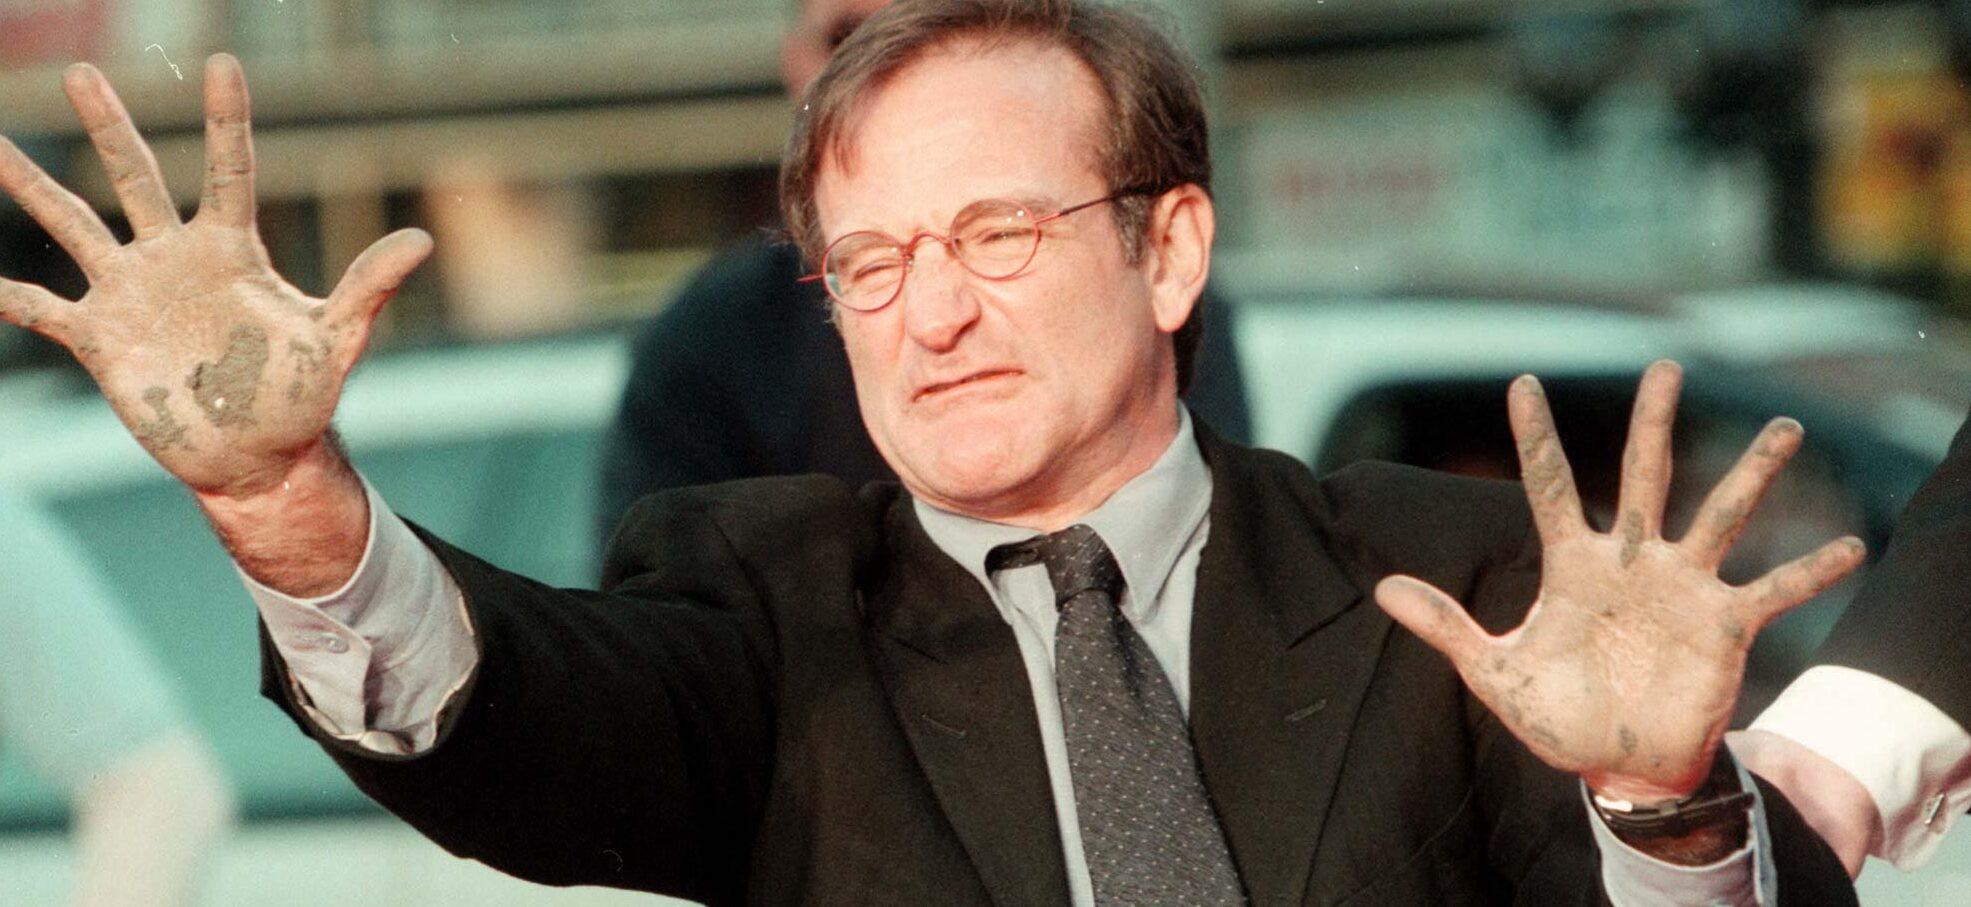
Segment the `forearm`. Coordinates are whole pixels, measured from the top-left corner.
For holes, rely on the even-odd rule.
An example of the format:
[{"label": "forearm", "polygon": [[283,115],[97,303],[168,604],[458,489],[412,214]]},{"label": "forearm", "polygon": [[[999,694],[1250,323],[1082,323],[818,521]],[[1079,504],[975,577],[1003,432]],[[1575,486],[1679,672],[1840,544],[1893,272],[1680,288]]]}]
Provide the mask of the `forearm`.
[{"label": "forearm", "polygon": [[190,731],[174,731],[158,738],[118,762],[79,791],[75,804],[76,907],[177,907],[194,903],[204,871],[233,817],[234,803],[230,790],[205,743]]},{"label": "forearm", "polygon": [[319,439],[293,464],[283,481],[259,493],[239,497],[199,492],[195,496],[218,536],[242,569],[257,581],[289,595],[312,598],[344,586],[362,560],[369,526],[368,505],[363,487],[332,432]]}]

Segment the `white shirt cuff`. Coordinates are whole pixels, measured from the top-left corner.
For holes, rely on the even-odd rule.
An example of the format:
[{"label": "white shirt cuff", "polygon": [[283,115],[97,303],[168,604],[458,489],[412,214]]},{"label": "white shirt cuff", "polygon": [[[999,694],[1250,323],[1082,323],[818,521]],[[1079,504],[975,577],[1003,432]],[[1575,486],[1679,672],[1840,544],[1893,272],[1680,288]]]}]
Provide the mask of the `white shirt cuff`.
[{"label": "white shirt cuff", "polygon": [[1776,903],[1776,874],[1770,858],[1771,845],[1762,798],[1748,772],[1741,766],[1735,766],[1744,789],[1753,791],[1749,840],[1746,845],[1715,863],[1699,866],[1685,866],[1666,862],[1639,851],[1617,838],[1593,807],[1586,784],[1581,785],[1584,807],[1588,810],[1594,837],[1601,856],[1601,872],[1604,891],[1612,907],[1645,907],[1649,905],[1701,905],[1721,907],[1766,907]]},{"label": "white shirt cuff", "polygon": [[1794,681],[1750,727],[1786,737],[1819,754],[1853,776],[1872,797],[1881,819],[1883,835],[1870,852],[1904,870],[1916,869],[1929,859],[1952,824],[1971,807],[1971,735],[1931,703],[1886,679],[1851,668],[1824,665],[1811,668]]},{"label": "white shirt cuff", "polygon": [[437,559],[364,480],[371,520],[364,553],[352,577],[339,590],[305,599],[288,596],[239,572],[289,670],[288,682],[303,713],[327,734],[385,754],[406,755],[428,749],[435,741],[439,714],[476,667],[477,655],[462,593]]}]

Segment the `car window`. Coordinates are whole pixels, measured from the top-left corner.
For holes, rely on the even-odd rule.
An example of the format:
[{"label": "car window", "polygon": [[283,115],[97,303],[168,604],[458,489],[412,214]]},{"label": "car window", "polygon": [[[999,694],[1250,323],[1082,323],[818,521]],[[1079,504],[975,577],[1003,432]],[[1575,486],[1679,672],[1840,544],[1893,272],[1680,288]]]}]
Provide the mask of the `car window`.
[{"label": "car window", "polygon": [[[186,491],[161,473],[148,478],[45,501],[82,541],[183,696],[188,709],[218,751],[249,817],[318,816],[374,810],[321,751],[260,694],[256,618],[236,573]],[[593,482],[599,449],[599,427],[354,450],[352,457],[397,512],[483,558],[554,585],[592,585],[598,568],[592,545]],[[6,757],[0,746],[0,828],[20,828],[60,821],[67,812],[62,800]]]}]

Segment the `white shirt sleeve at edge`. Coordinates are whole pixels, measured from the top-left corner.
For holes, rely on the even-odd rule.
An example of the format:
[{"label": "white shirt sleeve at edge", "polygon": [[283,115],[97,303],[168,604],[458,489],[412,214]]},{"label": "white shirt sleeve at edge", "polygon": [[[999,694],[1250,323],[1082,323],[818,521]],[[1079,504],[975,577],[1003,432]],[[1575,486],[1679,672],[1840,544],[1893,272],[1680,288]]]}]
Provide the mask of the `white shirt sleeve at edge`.
[{"label": "white shirt sleeve at edge", "polygon": [[1894,683],[1870,673],[1840,666],[1815,666],[1790,684],[1750,727],[1786,737],[1823,756],[1855,777],[1872,797],[1882,820],[1883,836],[1871,853],[1906,871],[1919,867],[1931,857],[1946,831],[1971,805],[1971,735],[1928,701]]},{"label": "white shirt sleeve at edge", "polygon": [[1580,785],[1584,808],[1588,810],[1595,841],[1602,858],[1601,872],[1604,891],[1613,907],[1643,907],[1647,905],[1720,905],[1769,907],[1776,903],[1776,872],[1771,860],[1770,836],[1762,798],[1744,767],[1735,766],[1744,789],[1754,791],[1748,844],[1715,863],[1696,867],[1672,864],[1642,853],[1617,838],[1594,810],[1586,784]]},{"label": "white shirt sleeve at edge", "polygon": [[409,755],[428,749],[435,741],[438,715],[476,667],[477,652],[462,593],[442,565],[365,480],[370,516],[369,538],[357,570],[343,587],[320,597],[300,599],[285,595],[239,571],[276,647],[288,664],[290,686],[305,715],[331,736],[382,754]]}]

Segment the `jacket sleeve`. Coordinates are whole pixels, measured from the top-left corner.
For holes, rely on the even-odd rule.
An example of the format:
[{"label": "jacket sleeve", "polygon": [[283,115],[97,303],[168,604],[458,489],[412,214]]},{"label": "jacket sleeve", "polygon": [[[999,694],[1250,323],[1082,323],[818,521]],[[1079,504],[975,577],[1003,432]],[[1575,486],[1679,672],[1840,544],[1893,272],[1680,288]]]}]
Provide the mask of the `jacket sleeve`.
[{"label": "jacket sleeve", "polygon": [[387,757],[323,735],[297,714],[278,651],[263,638],[263,690],[320,741],[360,789],[449,851],[526,879],[553,885],[591,884],[654,891],[716,904],[739,899],[770,772],[774,717],[770,677],[775,654],[766,608],[715,519],[668,496],[648,500],[627,519],[624,539],[663,541],[631,559],[642,566],[606,593],[554,589],[499,569],[418,530],[463,592],[479,650],[478,667],[443,716],[434,748],[410,757]]}]

